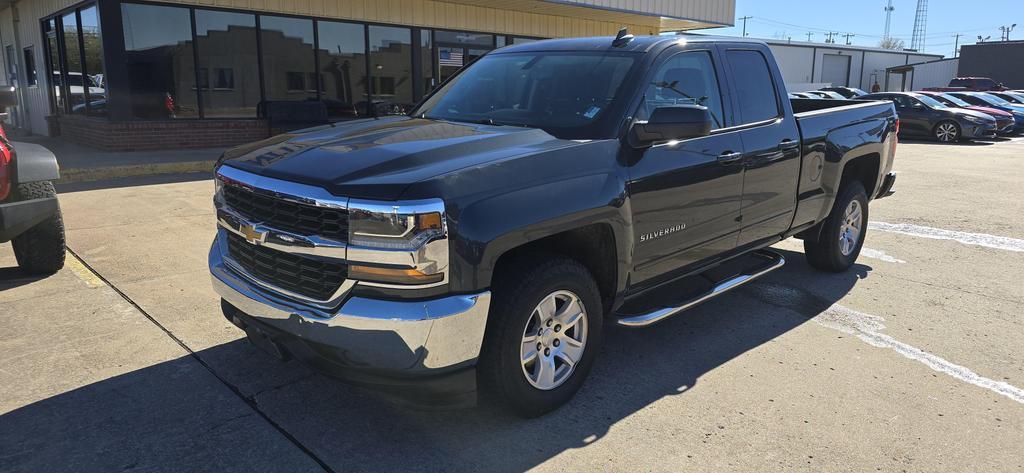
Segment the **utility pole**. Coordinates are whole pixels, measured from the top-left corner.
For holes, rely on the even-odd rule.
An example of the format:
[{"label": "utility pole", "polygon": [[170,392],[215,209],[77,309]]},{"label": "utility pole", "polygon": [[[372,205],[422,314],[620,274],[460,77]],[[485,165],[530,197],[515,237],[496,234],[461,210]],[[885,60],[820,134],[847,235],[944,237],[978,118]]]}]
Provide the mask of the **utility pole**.
[{"label": "utility pole", "polygon": [[1018,25],[1013,24],[1008,26],[1000,26],[1001,36],[1001,41],[1009,41],[1010,37],[1009,36],[1011,31]]},{"label": "utility pole", "polygon": [[746,28],[747,22],[748,19],[752,19],[754,17],[750,16],[745,16],[740,18],[739,18],[743,23],[742,32],[742,36],[745,37],[747,36]]},{"label": "utility pole", "polygon": [[953,58],[956,58],[958,55],[958,48],[959,38],[964,35],[960,34],[957,34],[953,36],[955,38],[955,42],[953,54]]},{"label": "utility pole", "polygon": [[840,33],[836,32],[828,32],[827,34],[826,32],[827,39],[826,37],[825,43],[830,43],[834,44],[835,43],[834,36],[838,35]]},{"label": "utility pole", "polygon": [[814,33],[810,32],[808,32],[806,33],[807,37],[807,42],[811,42],[811,37],[812,37]]},{"label": "utility pole", "polygon": [[855,36],[857,35],[853,34],[848,33],[843,35],[846,39],[845,44],[850,46],[851,42],[850,38]]}]

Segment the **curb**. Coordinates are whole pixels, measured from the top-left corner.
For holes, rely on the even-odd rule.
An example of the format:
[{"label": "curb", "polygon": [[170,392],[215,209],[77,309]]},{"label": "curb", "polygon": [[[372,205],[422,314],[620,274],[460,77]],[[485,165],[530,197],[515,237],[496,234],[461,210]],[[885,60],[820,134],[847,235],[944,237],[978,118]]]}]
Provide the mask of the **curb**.
[{"label": "curb", "polygon": [[88,168],[69,168],[60,170],[61,177],[55,184],[63,184],[84,182],[151,175],[176,174],[203,172],[212,172],[217,160],[204,160],[202,161],[193,161],[169,163],[136,164],[128,165]]}]

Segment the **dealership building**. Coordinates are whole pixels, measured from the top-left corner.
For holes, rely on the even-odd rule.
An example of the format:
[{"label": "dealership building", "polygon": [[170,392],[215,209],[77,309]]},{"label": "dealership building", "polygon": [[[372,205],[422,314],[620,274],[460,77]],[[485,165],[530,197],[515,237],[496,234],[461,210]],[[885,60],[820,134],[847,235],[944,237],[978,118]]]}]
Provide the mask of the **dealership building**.
[{"label": "dealership building", "polygon": [[408,110],[426,93],[471,59],[498,47],[545,38],[615,34],[624,25],[635,35],[732,25],[735,14],[734,0],[278,0],[95,0],[80,2],[65,0],[0,0],[0,40],[5,70],[3,82],[17,87],[19,102],[8,118],[15,126],[34,134],[55,136],[104,150],[127,150],[226,146],[262,138],[303,116],[336,121]]}]

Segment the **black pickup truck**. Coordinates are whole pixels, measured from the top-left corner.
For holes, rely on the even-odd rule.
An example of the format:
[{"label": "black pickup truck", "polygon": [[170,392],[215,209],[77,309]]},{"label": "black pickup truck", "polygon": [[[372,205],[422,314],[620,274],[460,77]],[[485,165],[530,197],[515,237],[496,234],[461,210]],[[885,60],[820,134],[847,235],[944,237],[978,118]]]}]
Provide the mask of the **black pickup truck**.
[{"label": "black pickup truck", "polygon": [[283,135],[225,152],[217,168],[215,201],[219,226],[208,261],[226,318],[245,331],[255,344],[282,358],[296,357],[332,375],[431,404],[463,405],[477,401],[477,392],[526,416],[540,415],[568,401],[584,381],[595,359],[606,324],[645,327],[781,266],[783,257],[764,248],[791,236],[802,238],[810,264],[825,271],[844,271],[857,259],[867,228],[869,201],[891,194],[895,176],[891,171],[899,122],[889,101],[789,100],[780,73],[766,44],[741,39],[704,36],[633,37],[621,34],[617,37],[549,40],[497,49],[462,70],[422,101],[409,115],[344,122]]}]

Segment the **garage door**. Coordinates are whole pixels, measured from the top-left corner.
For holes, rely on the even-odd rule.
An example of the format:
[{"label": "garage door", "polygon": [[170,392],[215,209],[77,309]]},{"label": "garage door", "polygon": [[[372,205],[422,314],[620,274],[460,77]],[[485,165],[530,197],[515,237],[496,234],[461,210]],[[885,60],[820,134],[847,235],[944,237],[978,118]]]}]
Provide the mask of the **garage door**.
[{"label": "garage door", "polygon": [[850,56],[842,55],[824,54],[822,64],[822,71],[820,81],[830,83],[834,86],[848,86],[850,63]]}]

